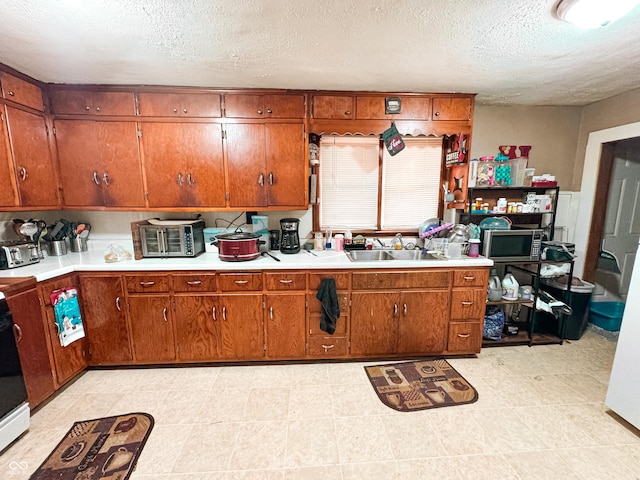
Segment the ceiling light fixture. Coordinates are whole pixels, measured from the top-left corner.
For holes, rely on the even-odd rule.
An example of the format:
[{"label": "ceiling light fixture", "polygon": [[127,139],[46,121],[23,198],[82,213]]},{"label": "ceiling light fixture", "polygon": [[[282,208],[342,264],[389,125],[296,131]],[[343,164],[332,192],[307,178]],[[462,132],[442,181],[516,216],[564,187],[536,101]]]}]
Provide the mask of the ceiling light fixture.
[{"label": "ceiling light fixture", "polygon": [[597,28],[606,26],[624,16],[640,4],[640,0],[560,0],[556,7],[556,14],[559,18],[582,28]]}]

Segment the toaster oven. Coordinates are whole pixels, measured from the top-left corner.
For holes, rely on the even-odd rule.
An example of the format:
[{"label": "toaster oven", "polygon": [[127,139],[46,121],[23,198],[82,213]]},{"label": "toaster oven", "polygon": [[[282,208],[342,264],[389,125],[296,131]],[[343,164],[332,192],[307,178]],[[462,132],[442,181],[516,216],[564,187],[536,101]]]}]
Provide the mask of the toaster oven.
[{"label": "toaster oven", "polygon": [[205,251],[204,230],[205,225],[204,221],[198,221],[189,223],[174,225],[139,225],[142,251],[143,257],[195,257]]}]

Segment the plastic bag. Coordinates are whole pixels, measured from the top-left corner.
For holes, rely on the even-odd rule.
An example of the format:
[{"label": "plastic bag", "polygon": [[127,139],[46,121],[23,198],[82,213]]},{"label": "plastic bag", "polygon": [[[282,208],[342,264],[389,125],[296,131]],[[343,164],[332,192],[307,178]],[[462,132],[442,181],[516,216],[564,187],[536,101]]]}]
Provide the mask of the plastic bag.
[{"label": "plastic bag", "polygon": [[111,244],[104,250],[104,256],[105,262],[109,263],[113,263],[125,260],[129,260],[133,258],[131,253],[124,249],[121,245],[117,244]]},{"label": "plastic bag", "polygon": [[490,340],[501,340],[501,335],[504,328],[505,320],[505,314],[499,307],[493,306],[488,306],[486,309],[483,330],[483,338]]}]

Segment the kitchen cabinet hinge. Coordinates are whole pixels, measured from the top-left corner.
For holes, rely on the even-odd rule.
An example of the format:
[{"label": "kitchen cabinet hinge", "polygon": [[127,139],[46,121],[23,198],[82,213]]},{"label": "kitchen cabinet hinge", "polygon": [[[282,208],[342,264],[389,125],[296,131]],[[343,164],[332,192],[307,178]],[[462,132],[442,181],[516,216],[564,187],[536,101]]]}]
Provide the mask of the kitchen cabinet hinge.
[{"label": "kitchen cabinet hinge", "polygon": [[263,300],[262,305],[263,310],[266,309],[266,301],[264,301]]},{"label": "kitchen cabinet hinge", "polygon": [[53,126],[52,131],[53,136],[56,136],[56,128],[54,127]]},{"label": "kitchen cabinet hinge", "polygon": [[222,108],[221,109],[221,113],[223,117],[226,117],[226,108],[224,107]]},{"label": "kitchen cabinet hinge", "polygon": [[147,201],[148,199],[148,192],[144,192],[144,200]]},{"label": "kitchen cabinet hinge", "polygon": [[267,352],[266,351],[267,347],[266,343],[264,344],[263,345],[263,351]]},{"label": "kitchen cabinet hinge", "polygon": [[222,138],[222,139],[226,139],[227,137],[226,130],[224,129],[221,130]]},{"label": "kitchen cabinet hinge", "polygon": [[230,200],[230,196],[229,192],[225,192],[225,200],[228,201]]}]

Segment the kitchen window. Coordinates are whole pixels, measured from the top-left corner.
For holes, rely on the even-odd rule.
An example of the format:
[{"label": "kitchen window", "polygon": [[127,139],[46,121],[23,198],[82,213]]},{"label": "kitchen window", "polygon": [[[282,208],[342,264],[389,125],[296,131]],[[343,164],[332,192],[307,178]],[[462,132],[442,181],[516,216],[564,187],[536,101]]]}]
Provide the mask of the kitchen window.
[{"label": "kitchen window", "polygon": [[378,136],[322,136],[320,143],[319,210],[321,228],[345,228],[381,231],[414,230],[427,218],[438,217],[442,158],[442,138],[428,137],[403,137],[406,148],[395,156],[390,156]]}]

